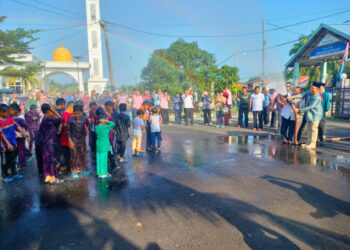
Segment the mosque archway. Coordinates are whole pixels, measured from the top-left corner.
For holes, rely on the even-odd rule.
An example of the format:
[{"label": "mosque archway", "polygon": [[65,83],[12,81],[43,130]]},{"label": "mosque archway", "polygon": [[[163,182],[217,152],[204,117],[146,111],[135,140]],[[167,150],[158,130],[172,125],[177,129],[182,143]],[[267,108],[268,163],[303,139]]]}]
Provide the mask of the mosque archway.
[{"label": "mosque archway", "polygon": [[41,80],[42,89],[43,89],[48,92],[60,92],[67,91],[69,88],[69,92],[75,92],[79,90],[80,90],[79,87],[78,80],[76,75],[69,72],[59,71],[54,71],[45,75]]},{"label": "mosque archway", "polygon": [[74,61],[71,52],[62,45],[54,51],[53,56],[52,55],[53,60],[45,62],[41,77],[42,87],[44,90],[48,91],[49,87],[47,79],[53,76],[61,74],[67,75],[74,79],[77,86],[76,90],[87,92],[86,88],[84,85],[84,75],[83,73],[89,70],[90,66],[88,62],[82,62],[78,60]]}]

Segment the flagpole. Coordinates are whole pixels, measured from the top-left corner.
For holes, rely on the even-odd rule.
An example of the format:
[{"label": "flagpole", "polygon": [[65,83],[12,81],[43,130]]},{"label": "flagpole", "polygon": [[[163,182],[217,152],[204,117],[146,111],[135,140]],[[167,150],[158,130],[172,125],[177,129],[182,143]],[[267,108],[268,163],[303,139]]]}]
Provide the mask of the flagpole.
[{"label": "flagpole", "polygon": [[349,46],[349,42],[347,42],[346,45],[346,47],[344,51],[344,55],[343,56],[341,65],[339,70],[338,75],[337,81],[339,81],[341,78],[341,74],[343,73],[345,62],[347,61],[348,57]]}]

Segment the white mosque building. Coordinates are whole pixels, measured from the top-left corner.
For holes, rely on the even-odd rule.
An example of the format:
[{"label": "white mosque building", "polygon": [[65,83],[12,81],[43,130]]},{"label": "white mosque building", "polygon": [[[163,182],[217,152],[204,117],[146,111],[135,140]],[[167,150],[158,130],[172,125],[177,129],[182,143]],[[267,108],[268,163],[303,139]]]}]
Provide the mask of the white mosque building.
[{"label": "white mosque building", "polygon": [[[106,89],[107,81],[103,75],[102,45],[100,19],[100,7],[99,0],[86,0],[87,25],[88,43],[88,49],[89,61],[85,62],[77,60],[74,61],[71,51],[70,51],[62,45],[54,50],[52,56],[52,60],[48,61],[42,61],[38,58],[28,51],[22,54],[13,56],[26,65],[40,62],[42,65],[42,71],[31,80],[25,79],[0,76],[0,88],[7,89],[11,88],[20,93],[25,93],[31,89],[40,88],[47,91],[50,89],[48,79],[52,76],[63,73],[72,77],[77,84],[77,90],[87,92],[94,90],[100,93]],[[11,67],[19,69],[24,66],[12,65],[0,65],[0,70],[1,70]],[[89,75],[88,79],[84,79],[84,72],[89,71]]]}]

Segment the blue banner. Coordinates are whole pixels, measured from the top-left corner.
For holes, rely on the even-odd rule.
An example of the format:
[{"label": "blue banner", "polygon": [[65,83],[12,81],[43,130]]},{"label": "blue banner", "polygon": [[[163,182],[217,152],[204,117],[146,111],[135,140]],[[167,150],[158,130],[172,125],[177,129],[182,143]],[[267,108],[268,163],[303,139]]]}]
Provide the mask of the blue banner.
[{"label": "blue banner", "polygon": [[322,58],[343,53],[346,47],[346,43],[344,42],[337,42],[335,43],[326,45],[324,46],[314,48],[310,54],[310,59]]}]

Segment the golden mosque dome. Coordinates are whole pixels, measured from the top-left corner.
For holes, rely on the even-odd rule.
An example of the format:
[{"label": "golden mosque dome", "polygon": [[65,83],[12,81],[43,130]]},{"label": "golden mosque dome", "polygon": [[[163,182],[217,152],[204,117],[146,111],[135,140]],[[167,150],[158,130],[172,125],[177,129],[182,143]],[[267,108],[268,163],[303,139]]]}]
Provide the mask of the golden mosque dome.
[{"label": "golden mosque dome", "polygon": [[72,56],[71,52],[62,45],[60,47],[56,48],[53,54],[53,61],[60,62],[72,62]]}]

